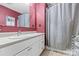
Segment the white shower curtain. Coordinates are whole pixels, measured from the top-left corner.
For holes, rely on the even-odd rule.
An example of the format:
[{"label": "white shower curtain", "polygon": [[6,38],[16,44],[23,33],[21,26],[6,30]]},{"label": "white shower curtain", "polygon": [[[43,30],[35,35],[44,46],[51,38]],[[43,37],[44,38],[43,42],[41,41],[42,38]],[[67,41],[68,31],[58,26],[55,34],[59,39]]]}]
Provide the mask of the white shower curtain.
[{"label": "white shower curtain", "polygon": [[71,4],[63,4],[59,3],[54,6],[49,7],[48,12],[48,23],[49,21],[48,26],[48,36],[49,34],[48,41],[48,46],[54,49],[65,49],[69,47],[69,44],[71,44],[70,40],[71,42],[71,35],[72,37],[71,33],[72,35],[71,31],[72,23],[71,10]]}]

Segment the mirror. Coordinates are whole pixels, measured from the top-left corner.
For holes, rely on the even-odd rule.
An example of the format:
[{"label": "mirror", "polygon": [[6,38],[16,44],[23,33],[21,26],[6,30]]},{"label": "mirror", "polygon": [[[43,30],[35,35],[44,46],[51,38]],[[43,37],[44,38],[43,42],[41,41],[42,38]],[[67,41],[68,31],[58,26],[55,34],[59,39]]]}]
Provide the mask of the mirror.
[{"label": "mirror", "polygon": [[23,14],[19,16],[18,17],[18,25],[16,26],[21,27],[26,27],[30,28],[30,18],[28,12],[27,14]]},{"label": "mirror", "polygon": [[18,31],[18,27],[21,31],[28,31],[36,29],[31,27],[33,26],[31,26],[30,27],[30,23],[33,23],[31,25],[32,25],[36,24],[34,23],[36,22],[31,20],[30,22],[30,9],[30,4],[20,3],[10,3],[12,4],[8,3],[4,3],[3,5],[3,2],[0,6],[0,32],[17,32]]}]

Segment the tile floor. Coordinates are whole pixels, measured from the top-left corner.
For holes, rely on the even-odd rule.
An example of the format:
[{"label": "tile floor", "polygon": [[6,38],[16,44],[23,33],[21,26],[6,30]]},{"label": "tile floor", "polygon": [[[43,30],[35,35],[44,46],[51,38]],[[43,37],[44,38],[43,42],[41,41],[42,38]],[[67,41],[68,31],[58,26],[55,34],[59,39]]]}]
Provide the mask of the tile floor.
[{"label": "tile floor", "polygon": [[65,54],[60,52],[54,51],[50,51],[46,49],[45,49],[41,55],[42,56],[68,56]]}]

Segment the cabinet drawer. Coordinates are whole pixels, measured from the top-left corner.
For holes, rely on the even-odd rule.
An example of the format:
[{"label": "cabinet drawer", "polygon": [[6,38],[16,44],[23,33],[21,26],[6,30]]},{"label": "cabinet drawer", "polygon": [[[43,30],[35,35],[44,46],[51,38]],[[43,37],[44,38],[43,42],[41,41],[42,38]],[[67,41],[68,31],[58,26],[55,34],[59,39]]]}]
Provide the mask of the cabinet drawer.
[{"label": "cabinet drawer", "polygon": [[[10,45],[3,48],[0,48],[0,56],[12,56],[16,55],[17,56],[29,56],[27,55],[32,56],[40,55],[41,51],[40,53],[40,49],[43,45],[44,41],[42,34],[41,36],[36,37],[28,39],[27,41],[27,39],[24,41],[19,42],[15,44]],[[40,44],[40,42],[41,42],[41,43]],[[42,44],[42,42],[43,42],[43,43]],[[42,46],[41,47],[41,45],[42,45]]]},{"label": "cabinet drawer", "polygon": [[22,51],[17,54],[16,56],[29,56],[29,51],[33,48],[28,47],[26,48]]},{"label": "cabinet drawer", "polygon": [[15,55],[20,51],[21,51],[31,44],[34,43],[37,38],[33,38],[29,39],[27,41],[27,39],[24,41],[11,45],[0,49],[0,56],[10,56]]},{"label": "cabinet drawer", "polygon": [[39,44],[37,42],[35,43],[34,44],[27,47],[25,48],[27,49],[25,49],[21,52],[16,55],[17,56],[34,56],[39,55],[39,50],[38,52],[39,48]]},{"label": "cabinet drawer", "polygon": [[[27,48],[25,49],[21,52],[16,55],[17,56],[36,56],[40,55],[40,54],[42,50],[40,51],[41,48],[42,47],[40,41],[41,42],[42,42],[43,46],[44,45],[42,41],[41,38],[42,40],[42,36],[39,36],[34,39],[36,39],[34,43],[31,45],[27,47],[29,48],[25,47]],[[40,47],[40,46],[41,46],[41,47]]]}]

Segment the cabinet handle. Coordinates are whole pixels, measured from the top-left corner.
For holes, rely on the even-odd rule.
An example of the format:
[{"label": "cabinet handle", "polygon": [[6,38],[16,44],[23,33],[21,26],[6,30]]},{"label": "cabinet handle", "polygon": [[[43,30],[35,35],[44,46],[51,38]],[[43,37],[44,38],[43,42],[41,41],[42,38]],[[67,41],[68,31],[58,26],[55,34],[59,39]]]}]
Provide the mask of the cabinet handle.
[{"label": "cabinet handle", "polygon": [[31,26],[34,27],[34,25]]},{"label": "cabinet handle", "polygon": [[41,24],[39,24],[39,27],[41,27]]},{"label": "cabinet handle", "polygon": [[1,27],[0,30],[1,31],[2,31]]}]

